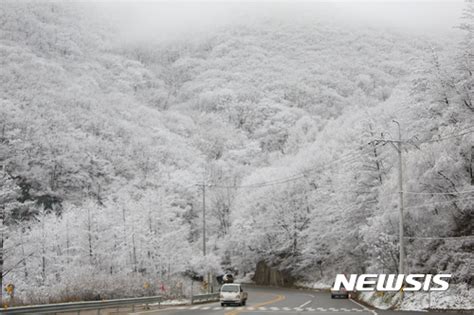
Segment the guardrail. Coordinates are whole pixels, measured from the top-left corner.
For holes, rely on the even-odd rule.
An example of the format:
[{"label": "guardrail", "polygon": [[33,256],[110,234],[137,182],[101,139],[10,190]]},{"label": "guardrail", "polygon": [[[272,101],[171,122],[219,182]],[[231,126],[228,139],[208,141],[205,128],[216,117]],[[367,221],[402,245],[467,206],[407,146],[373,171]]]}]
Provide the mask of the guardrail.
[{"label": "guardrail", "polygon": [[219,293],[212,293],[208,294],[194,295],[191,297],[191,304],[197,303],[201,303],[214,301],[218,301],[219,299]]},{"label": "guardrail", "polygon": [[145,305],[145,308],[148,309],[148,305],[154,303],[160,304],[164,299],[160,296],[155,296],[151,297],[132,298],[111,300],[91,301],[82,302],[64,303],[29,306],[25,306],[6,308],[0,308],[0,314],[4,314],[8,315],[13,314],[55,314],[61,312],[77,312],[78,315],[82,311],[97,310],[97,314],[100,314],[100,309],[118,308],[126,306],[132,307],[132,311],[134,311],[136,305]]}]

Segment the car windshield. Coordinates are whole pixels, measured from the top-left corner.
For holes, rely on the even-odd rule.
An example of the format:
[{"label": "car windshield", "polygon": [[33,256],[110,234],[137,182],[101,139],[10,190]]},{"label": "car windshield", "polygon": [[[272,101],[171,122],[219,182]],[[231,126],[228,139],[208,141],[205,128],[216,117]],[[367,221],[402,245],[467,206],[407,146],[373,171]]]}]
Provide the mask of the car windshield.
[{"label": "car windshield", "polygon": [[230,285],[228,286],[224,286],[221,288],[221,292],[239,292],[239,286],[234,285]]}]

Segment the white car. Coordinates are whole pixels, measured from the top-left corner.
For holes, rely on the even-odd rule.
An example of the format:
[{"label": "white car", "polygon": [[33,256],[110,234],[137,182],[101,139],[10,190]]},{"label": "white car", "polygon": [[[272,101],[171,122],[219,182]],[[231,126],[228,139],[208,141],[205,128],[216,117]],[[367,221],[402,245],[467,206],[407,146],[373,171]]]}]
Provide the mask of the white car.
[{"label": "white car", "polygon": [[221,287],[220,294],[220,298],[221,306],[225,306],[231,304],[236,304],[240,306],[245,305],[247,300],[248,295],[247,292],[244,292],[242,286],[239,284],[231,283],[233,284],[225,284]]}]

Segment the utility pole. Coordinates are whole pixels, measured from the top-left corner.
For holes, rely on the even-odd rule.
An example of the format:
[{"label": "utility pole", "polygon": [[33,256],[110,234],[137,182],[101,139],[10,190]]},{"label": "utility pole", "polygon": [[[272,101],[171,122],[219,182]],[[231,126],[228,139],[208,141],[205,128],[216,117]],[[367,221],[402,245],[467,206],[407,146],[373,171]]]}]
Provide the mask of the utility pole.
[{"label": "utility pole", "polygon": [[392,121],[398,126],[398,140],[384,140],[386,139],[375,140],[370,143],[389,143],[395,148],[398,153],[398,162],[399,166],[398,171],[399,171],[398,178],[399,200],[399,259],[398,274],[405,274],[405,262],[404,239],[404,205],[403,182],[403,162],[402,149],[403,142],[401,132],[401,127],[399,122],[395,120]]},{"label": "utility pole", "polygon": [[392,121],[397,124],[398,128],[398,148],[397,148],[399,159],[399,172],[398,176],[399,196],[399,211],[400,209],[399,218],[399,269],[399,274],[404,274],[405,270],[405,266],[404,239],[404,207],[403,184],[403,170],[402,147],[402,143],[401,128],[399,122],[395,120]]},{"label": "utility pole", "polygon": [[205,196],[206,192],[205,185],[203,182],[202,187],[202,196],[203,218],[203,232],[202,230],[203,238],[203,256],[206,256],[206,215]]},{"label": "utility pole", "polygon": [[[206,202],[205,204],[206,198],[205,200],[206,192],[206,186],[204,182],[203,181],[202,188],[202,193],[203,221],[203,232],[202,230],[203,238],[203,255],[205,258],[206,254]],[[207,291],[209,294],[211,285],[210,282],[211,277],[209,271],[207,274]]]}]

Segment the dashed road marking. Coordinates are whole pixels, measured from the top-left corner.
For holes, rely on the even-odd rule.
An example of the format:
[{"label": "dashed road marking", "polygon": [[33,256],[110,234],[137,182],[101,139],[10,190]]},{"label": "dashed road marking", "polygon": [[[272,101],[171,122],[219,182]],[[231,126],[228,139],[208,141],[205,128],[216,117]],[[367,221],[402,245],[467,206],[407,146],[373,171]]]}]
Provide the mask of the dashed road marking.
[{"label": "dashed road marking", "polygon": [[171,307],[164,309],[173,310],[193,310],[200,311],[212,310],[216,311],[223,310],[227,311],[228,310],[232,312],[255,311],[255,310],[268,312],[275,311],[275,312],[279,311],[286,312],[290,311],[299,312],[311,312],[315,313],[326,312],[345,312],[349,313],[360,312],[371,312],[375,315],[379,315],[366,307],[362,308],[344,308],[346,307],[338,308],[333,307],[327,308],[319,307],[315,308],[309,307],[304,308],[302,307],[279,307],[275,306],[269,307],[260,306],[236,307],[230,307],[198,305],[195,306],[187,306]]},{"label": "dashed road marking", "polygon": [[[273,299],[260,303],[254,305],[253,307],[264,307],[264,305],[267,305],[275,303],[286,299],[287,298],[283,295],[276,295]],[[241,309],[239,309],[237,310],[225,313],[225,315],[236,315],[240,314],[243,310]]]},{"label": "dashed road marking", "polygon": [[299,306],[298,308],[302,308],[311,303],[313,301],[310,300],[306,302]]},{"label": "dashed road marking", "polygon": [[350,301],[359,306],[363,308],[365,311],[370,312],[374,315],[378,315],[376,311],[374,310],[372,310],[361,304],[352,299],[349,299]]}]

